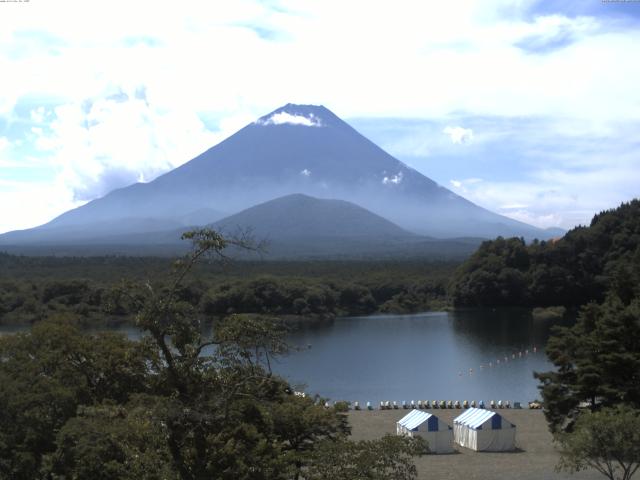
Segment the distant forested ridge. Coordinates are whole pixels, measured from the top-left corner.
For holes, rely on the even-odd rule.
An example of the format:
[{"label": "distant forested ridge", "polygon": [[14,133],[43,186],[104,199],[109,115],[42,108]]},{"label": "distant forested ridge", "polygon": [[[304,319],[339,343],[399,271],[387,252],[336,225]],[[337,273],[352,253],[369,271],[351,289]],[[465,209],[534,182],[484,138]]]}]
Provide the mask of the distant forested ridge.
[{"label": "distant forested ridge", "polygon": [[624,302],[634,296],[640,284],[640,200],[635,199],[616,208],[595,215],[589,227],[576,227],[559,240],[535,241],[527,245],[522,238],[499,238],[495,240],[484,242],[474,254],[456,270],[449,288],[449,293],[454,306],[503,306],[518,305],[543,307],[552,305],[579,306],[591,301],[602,302],[608,292],[613,290]]},{"label": "distant forested ridge", "polygon": [[[180,300],[189,306],[197,317],[204,320],[236,313],[269,314],[302,321],[331,318],[338,315],[361,315],[379,312],[408,313],[442,308],[446,303],[446,288],[456,264],[432,262],[238,262],[225,268],[214,264],[202,264],[196,268],[193,277],[176,292]],[[0,253],[0,325],[31,324],[61,314],[72,314],[84,326],[113,325],[133,322],[133,311],[124,278],[146,281],[150,279],[159,290],[167,286],[153,279],[162,278],[170,265],[166,258],[108,257],[23,257]]]}]

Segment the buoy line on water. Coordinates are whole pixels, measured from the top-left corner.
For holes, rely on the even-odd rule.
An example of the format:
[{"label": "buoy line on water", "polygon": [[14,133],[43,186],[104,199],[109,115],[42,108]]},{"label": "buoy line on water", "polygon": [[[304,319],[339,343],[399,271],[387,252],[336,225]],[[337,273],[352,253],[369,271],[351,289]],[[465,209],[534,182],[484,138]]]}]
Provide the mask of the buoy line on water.
[{"label": "buoy line on water", "polygon": [[[502,357],[495,360],[491,360],[487,362],[480,365],[478,371],[483,371],[487,369],[491,369],[499,367],[502,363],[502,365],[524,358],[526,358],[531,355],[536,354],[538,350],[536,346],[534,346],[530,349],[521,350],[518,352],[512,352],[511,355],[505,355]],[[468,375],[472,376],[474,372],[474,368],[472,367],[468,369]],[[457,375],[460,377],[464,376],[464,372],[467,370],[460,370]]]}]

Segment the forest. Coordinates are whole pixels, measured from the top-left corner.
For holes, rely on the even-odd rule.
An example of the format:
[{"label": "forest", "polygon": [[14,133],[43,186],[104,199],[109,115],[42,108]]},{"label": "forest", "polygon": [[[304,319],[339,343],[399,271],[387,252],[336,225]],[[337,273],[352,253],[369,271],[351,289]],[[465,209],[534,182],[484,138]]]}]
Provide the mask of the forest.
[{"label": "forest", "polygon": [[577,307],[591,301],[602,302],[610,290],[614,289],[623,300],[627,301],[637,293],[637,287],[640,283],[640,200],[634,200],[613,210],[605,211],[594,216],[590,225],[574,228],[563,237],[554,241],[535,241],[527,245],[522,239],[516,238],[505,239],[500,237],[495,240],[484,242],[474,254],[455,271],[449,289],[450,301],[456,306],[509,306],[516,305],[536,307],[555,306]]},{"label": "forest", "polygon": [[[193,275],[182,285],[177,295],[194,309],[195,315],[203,319],[239,313],[274,314],[292,321],[313,321],[331,319],[338,315],[359,315],[375,313],[409,313],[443,308],[446,304],[447,284],[456,264],[450,262],[408,261],[362,262],[352,261],[276,262],[243,261],[223,262],[210,260],[194,266]],[[129,282],[164,278],[171,268],[171,261],[166,258],[136,257],[27,257],[0,253],[0,324],[12,325],[29,324],[63,313],[73,315],[82,326],[105,326],[133,322],[133,310],[130,299],[125,293]]]}]

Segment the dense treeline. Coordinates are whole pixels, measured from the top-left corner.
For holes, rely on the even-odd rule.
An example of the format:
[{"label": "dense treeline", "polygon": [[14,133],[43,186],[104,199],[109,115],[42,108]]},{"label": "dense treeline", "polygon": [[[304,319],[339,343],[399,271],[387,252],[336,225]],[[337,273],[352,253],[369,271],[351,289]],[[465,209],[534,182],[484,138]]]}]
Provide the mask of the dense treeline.
[{"label": "dense treeline", "polygon": [[554,241],[535,241],[527,246],[522,239],[515,238],[507,239],[501,238],[483,243],[475,254],[456,271],[450,286],[450,295],[455,306],[499,306],[514,305],[547,306],[555,305],[578,306],[591,301],[603,302],[608,290],[614,288],[624,297],[628,299],[639,280],[634,265],[640,264],[640,200],[634,200],[613,210],[602,212],[594,217],[589,227],[578,227],[570,231],[561,239]]},{"label": "dense treeline", "polygon": [[[325,318],[340,315],[356,315],[384,312],[406,313],[442,308],[446,301],[446,284],[456,264],[443,263],[303,262],[238,262],[224,268],[217,263],[197,265],[192,279],[182,285],[177,295],[192,307],[196,316],[202,319],[234,313],[254,313],[311,318]],[[132,321],[133,309],[123,278],[144,280],[161,278],[167,267],[167,259],[115,257],[78,258],[22,257],[0,254],[0,324],[30,324],[62,313],[75,315],[84,325],[106,325]]]}]

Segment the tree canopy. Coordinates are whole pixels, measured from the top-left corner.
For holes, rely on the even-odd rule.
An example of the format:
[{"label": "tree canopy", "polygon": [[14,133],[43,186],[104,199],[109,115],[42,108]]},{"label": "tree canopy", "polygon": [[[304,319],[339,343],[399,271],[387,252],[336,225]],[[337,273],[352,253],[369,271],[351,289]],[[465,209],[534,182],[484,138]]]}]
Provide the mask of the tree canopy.
[{"label": "tree canopy", "polygon": [[561,434],[555,436],[561,446],[561,461],[558,468],[573,473],[590,467],[595,469],[611,480],[630,480],[640,467],[640,410],[623,407],[606,408],[598,412],[582,414],[576,423],[573,432]]},{"label": "tree canopy", "polygon": [[575,228],[559,239],[550,241],[535,241],[527,245],[522,238],[505,239],[500,237],[496,240],[484,242],[474,254],[456,270],[449,289],[453,304],[460,306],[509,306],[514,305],[545,306],[560,305],[577,307],[591,301],[602,302],[610,288],[615,287],[628,299],[638,287],[638,269],[632,275],[633,265],[640,264],[640,200],[634,200],[617,208],[595,215],[589,226]]}]

